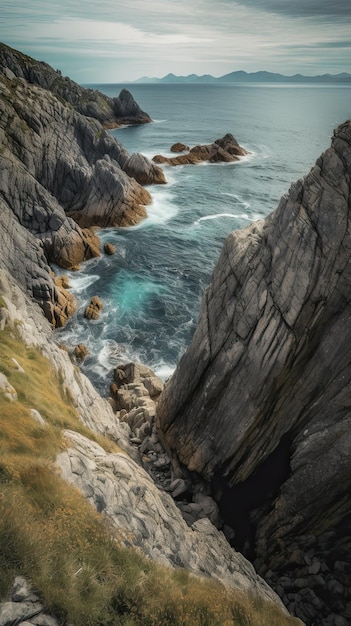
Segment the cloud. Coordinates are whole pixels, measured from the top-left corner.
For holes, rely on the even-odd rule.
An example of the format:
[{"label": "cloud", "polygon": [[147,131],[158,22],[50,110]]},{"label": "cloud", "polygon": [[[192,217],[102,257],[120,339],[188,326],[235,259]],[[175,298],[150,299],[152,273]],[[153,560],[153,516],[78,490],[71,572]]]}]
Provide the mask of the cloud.
[{"label": "cloud", "polygon": [[351,18],[351,7],[350,0],[258,0],[236,0],[232,2],[229,0],[223,0],[227,4],[239,4],[248,7],[252,7],[264,11],[292,17],[306,17],[323,18],[334,21],[336,19]]},{"label": "cloud", "polygon": [[94,75],[104,76],[103,80],[121,80],[139,78],[142,74],[161,76],[168,73],[211,73],[218,76],[237,69],[252,71],[263,69],[271,71],[320,73],[324,67],[335,71],[348,71],[350,66],[348,57],[349,21],[345,17],[350,14],[349,1],[337,0],[330,2],[323,0],[222,0],[137,0],[122,2],[115,0],[62,0],[58,3],[45,0],[6,0],[1,3],[0,40],[37,58],[49,62],[69,75],[73,68],[75,80],[95,82]]}]

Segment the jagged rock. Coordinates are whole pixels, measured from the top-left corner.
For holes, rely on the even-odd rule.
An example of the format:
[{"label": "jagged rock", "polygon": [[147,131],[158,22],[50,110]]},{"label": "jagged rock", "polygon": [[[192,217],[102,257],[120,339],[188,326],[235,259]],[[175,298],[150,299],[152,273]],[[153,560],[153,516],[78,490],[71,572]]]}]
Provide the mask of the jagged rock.
[{"label": "jagged rock", "polygon": [[109,255],[110,256],[115,254],[116,252],[116,246],[110,243],[105,243],[104,246],[104,250],[105,254]]},{"label": "jagged rock", "polygon": [[14,581],[11,594],[11,601],[4,602],[0,603],[0,626],[13,626],[14,624],[24,626],[59,626],[58,620],[44,613],[44,606],[40,603],[39,598],[32,590],[27,580],[21,576],[17,576]]},{"label": "jagged rock", "polygon": [[66,101],[82,114],[96,119],[109,129],[126,124],[140,124],[152,122],[150,116],[140,109],[129,90],[123,89],[118,98],[110,98],[96,90],[83,88],[67,77],[63,77],[61,73],[45,63],[37,61],[5,45],[0,42],[0,71],[10,80],[17,78],[24,79],[30,83],[38,85],[45,89],[50,91],[56,96]]},{"label": "jagged rock", "polygon": [[[0,141],[1,145],[0,224],[2,235],[0,262],[10,272],[41,306],[51,323],[61,326],[73,310],[73,298],[55,285],[48,264],[54,263],[66,269],[77,269],[82,262],[99,254],[99,241],[91,226],[127,226],[138,222],[146,216],[145,206],[152,200],[149,192],[138,183],[137,178],[145,183],[164,182],[163,171],[144,157],[132,156],[93,118],[89,103],[95,102],[95,117],[99,118],[98,112],[110,119],[117,103],[97,92],[87,91],[59,75],[51,68],[0,44]],[[122,93],[118,105],[124,120],[128,110],[137,110],[128,93]],[[132,173],[132,179],[125,171],[124,166]]]},{"label": "jagged rock", "polygon": [[[195,164],[206,161],[211,163],[222,162],[231,162],[240,160],[240,158],[248,154],[248,151],[241,147],[231,134],[227,133],[223,138],[217,139],[214,143],[207,145],[197,145],[185,154],[175,157],[166,157],[162,155],[157,155],[152,159],[156,163],[173,165]],[[178,143],[171,147],[171,152],[181,152],[185,150],[190,150],[184,144]]]},{"label": "jagged rock", "polygon": [[62,349],[56,343],[49,322],[44,317],[38,306],[31,302],[12,277],[4,270],[0,268],[0,295],[5,302],[7,312],[6,323],[9,327],[14,328],[26,345],[38,348],[50,361],[57,374],[62,381],[63,389],[69,390],[70,399],[80,418],[85,425],[97,432],[109,436],[124,450],[128,451],[132,458],[140,459],[138,455],[129,442],[130,430],[127,424],[120,423],[107,400],[101,397],[87,378],[77,368],[72,362],[67,351]]},{"label": "jagged rock", "polygon": [[79,344],[75,346],[73,353],[78,362],[82,362],[88,356],[89,352],[87,348],[84,344]]},{"label": "jagged rock", "polygon": [[100,314],[101,311],[103,307],[103,303],[102,302],[98,296],[93,296],[89,304],[86,308],[84,312],[84,317],[88,319],[92,319],[95,320],[99,318]]},{"label": "jagged rock", "polygon": [[[351,598],[350,586],[335,586],[328,570],[334,561],[348,559],[351,547],[351,424],[350,401],[351,368],[348,347],[351,341],[351,231],[350,224],[351,122],[346,122],[335,131],[331,147],[319,158],[309,174],[293,185],[276,210],[263,221],[228,236],[202,303],[199,323],[191,345],[161,395],[157,410],[161,438],[187,468],[202,475],[210,482],[225,521],[235,529],[235,545],[259,558],[263,572],[270,570],[275,574],[269,581],[287,598],[294,590],[295,581],[306,577],[305,566],[300,557],[289,562],[289,554],[298,548],[307,558],[310,566],[318,560],[322,572],[308,578],[309,590],[315,595],[302,594],[296,606],[297,615],[308,624],[328,624],[328,615],[337,614],[344,618],[347,605]],[[285,589],[283,575],[288,566],[291,587]],[[319,609],[313,603],[322,603]]]},{"label": "jagged rock", "polygon": [[162,184],[167,183],[162,169],[156,166],[143,155],[139,153],[134,153],[124,162],[124,171],[130,176],[138,181],[141,185],[148,184],[151,179],[153,183]]},{"label": "jagged rock", "polygon": [[97,444],[74,432],[67,431],[66,436],[70,446],[58,456],[57,463],[64,478],[78,487],[91,503],[108,517],[116,528],[147,555],[165,564],[187,568],[201,575],[208,576],[221,581],[225,584],[258,594],[277,602],[277,598],[268,586],[256,574],[253,568],[245,558],[230,547],[223,535],[206,519],[198,521],[190,529],[186,524],[171,497],[167,494],[157,489],[146,472],[125,455],[119,454],[108,454]]}]

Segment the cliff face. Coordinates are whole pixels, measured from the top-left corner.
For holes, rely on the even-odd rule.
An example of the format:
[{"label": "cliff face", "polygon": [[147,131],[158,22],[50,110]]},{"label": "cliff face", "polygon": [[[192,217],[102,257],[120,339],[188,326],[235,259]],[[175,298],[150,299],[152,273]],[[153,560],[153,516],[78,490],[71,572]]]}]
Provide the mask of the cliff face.
[{"label": "cliff face", "polygon": [[351,122],[347,122],[335,131],[331,147],[320,158],[307,176],[293,185],[276,210],[267,219],[228,236],[213,275],[212,283],[204,295],[199,322],[193,341],[161,396],[158,407],[160,429],[166,443],[188,469],[205,477],[221,505],[223,517],[236,531],[235,544],[247,552],[286,600],[290,609],[311,624],[332,624],[336,614],[343,625],[350,621],[351,475],[351,366],[349,356],[351,336],[351,233],[350,222]]},{"label": "cliff face", "polygon": [[120,126],[124,124],[147,123],[151,122],[150,116],[142,110],[128,91],[124,89],[117,98],[110,98],[96,90],[85,89],[67,77],[63,77],[59,70],[55,70],[47,64],[36,60],[20,52],[0,43],[0,67],[6,68],[6,73],[9,78],[21,78],[32,84],[40,86],[47,91],[51,91],[56,97],[72,105],[76,111],[85,116],[95,118],[106,127],[111,128]]},{"label": "cliff face", "polygon": [[[124,226],[136,223],[146,215],[145,207],[151,200],[150,193],[139,184],[165,182],[162,170],[140,155],[131,155],[103,129],[98,120],[80,114],[86,91],[65,79],[65,92],[60,77],[53,81],[54,70],[1,45],[0,50],[0,219],[5,245],[1,247],[0,260],[41,305],[45,313],[53,324],[61,325],[73,306],[70,297],[56,288],[48,264],[52,262],[64,268],[76,267],[83,261],[99,253],[99,244],[96,236],[87,228],[91,226]],[[74,107],[69,103],[70,85],[78,99]],[[106,111],[105,99],[97,100],[96,110]],[[129,102],[131,111],[137,106]]]}]

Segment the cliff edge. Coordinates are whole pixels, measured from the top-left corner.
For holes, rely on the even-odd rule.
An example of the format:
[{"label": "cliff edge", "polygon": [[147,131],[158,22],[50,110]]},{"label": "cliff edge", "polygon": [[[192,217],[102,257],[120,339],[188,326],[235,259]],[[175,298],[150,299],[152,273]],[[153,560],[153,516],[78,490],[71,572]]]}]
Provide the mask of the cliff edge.
[{"label": "cliff edge", "polygon": [[160,433],[168,447],[188,470],[198,473],[208,481],[226,522],[235,530],[234,544],[246,553],[285,600],[290,611],[311,625],[348,624],[351,618],[351,577],[349,556],[351,545],[351,411],[349,346],[351,341],[351,229],[350,225],[351,125],[349,120],[335,131],[331,146],[318,160],[308,175],[294,184],[271,215],[243,230],[231,233],[225,243],[210,286],[204,294],[198,326],[191,344],[161,396],[158,407]]}]

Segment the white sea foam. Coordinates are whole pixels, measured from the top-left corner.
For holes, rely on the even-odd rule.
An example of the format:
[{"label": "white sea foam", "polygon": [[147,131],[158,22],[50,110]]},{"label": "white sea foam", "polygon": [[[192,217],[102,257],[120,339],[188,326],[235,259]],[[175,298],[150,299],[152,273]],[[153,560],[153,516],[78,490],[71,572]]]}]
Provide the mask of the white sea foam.
[{"label": "white sea foam", "polygon": [[173,367],[163,362],[158,365],[157,365],[152,368],[155,372],[158,377],[163,381],[166,381],[173,373],[176,367],[175,364]]},{"label": "white sea foam", "polygon": [[100,276],[95,274],[93,275],[85,276],[73,275],[71,272],[69,275],[69,281],[72,288],[75,294],[80,294],[85,291],[88,287],[96,282],[100,279]]},{"label": "white sea foam", "polygon": [[222,218],[245,219],[249,221],[251,221],[251,219],[248,214],[244,213],[240,214],[224,213],[220,213],[216,214],[204,216],[195,221],[193,224],[195,226],[199,225],[201,222],[211,220]]},{"label": "white sea foam", "polygon": [[222,197],[223,196],[227,196],[233,198],[237,201],[237,203],[245,207],[246,208],[250,208],[250,203],[242,199],[236,194],[228,192],[221,192]]},{"label": "white sea foam", "polygon": [[174,201],[174,195],[170,191],[163,188],[153,189],[152,196],[152,204],[147,206],[147,218],[135,226],[132,226],[133,230],[140,229],[144,229],[157,224],[165,224],[175,216],[177,215],[179,209],[177,205]]}]

